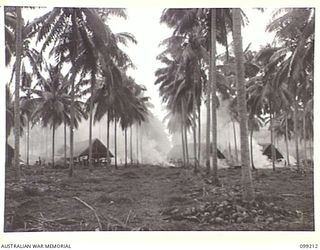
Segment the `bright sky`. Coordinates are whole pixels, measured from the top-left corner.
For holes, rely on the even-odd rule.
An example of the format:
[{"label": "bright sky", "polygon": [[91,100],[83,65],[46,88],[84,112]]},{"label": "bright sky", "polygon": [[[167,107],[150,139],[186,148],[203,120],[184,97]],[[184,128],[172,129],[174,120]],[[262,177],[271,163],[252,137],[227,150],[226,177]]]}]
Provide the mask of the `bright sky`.
[{"label": "bright sky", "polygon": [[[135,79],[137,83],[145,85],[147,88],[146,96],[149,96],[154,107],[153,112],[161,121],[164,117],[166,112],[158,93],[158,87],[154,85],[155,79],[154,72],[162,65],[156,60],[156,56],[165,48],[159,46],[160,42],[171,35],[172,31],[167,28],[166,25],[159,23],[160,18],[163,8],[153,8],[147,7],[143,8],[127,8],[128,16],[127,20],[115,17],[110,19],[109,24],[114,32],[130,32],[135,36],[138,42],[137,45],[131,44],[123,50],[127,52],[137,68],[128,72]],[[265,32],[266,25],[270,19],[270,14],[272,10],[268,9],[263,13],[250,8],[243,8],[248,17],[250,22],[243,30],[243,43],[244,49],[250,43],[252,43],[250,48],[254,50],[258,50],[260,46],[267,43],[271,43],[273,39],[273,35]],[[45,9],[35,9],[33,10],[24,10],[22,14],[26,20],[30,20],[47,12]],[[10,69],[6,69],[6,80],[10,80]]]},{"label": "bright sky", "polygon": [[[147,96],[151,96],[151,102],[155,105],[154,112],[162,121],[166,113],[158,93],[157,86],[154,86],[155,78],[154,71],[162,65],[158,61],[157,63],[156,57],[163,49],[158,46],[160,42],[171,35],[172,31],[168,29],[166,25],[158,23],[163,9],[147,8],[131,8],[127,10],[129,18],[125,20],[117,18],[110,20],[110,25],[115,33],[125,31],[133,33],[138,41],[138,45],[132,45],[126,50],[137,67],[137,69],[129,72],[136,80],[136,82],[144,85],[148,88]],[[243,10],[247,15],[250,22],[248,26],[243,29],[243,44],[245,49],[249,43],[253,43],[250,48],[257,51],[261,45],[265,45],[267,43],[271,43],[273,39],[273,35],[265,32],[265,28],[270,19],[271,8],[262,13],[251,8],[244,8]]]}]

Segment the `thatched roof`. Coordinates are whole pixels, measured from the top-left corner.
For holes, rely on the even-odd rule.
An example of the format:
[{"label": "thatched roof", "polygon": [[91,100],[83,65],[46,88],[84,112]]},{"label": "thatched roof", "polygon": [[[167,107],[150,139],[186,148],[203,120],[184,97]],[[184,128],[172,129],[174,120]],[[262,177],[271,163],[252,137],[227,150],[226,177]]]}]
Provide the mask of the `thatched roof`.
[{"label": "thatched roof", "polygon": [[[92,140],[92,157],[96,159],[103,158],[107,157],[107,151],[108,151],[106,147],[99,139],[96,138]],[[74,154],[73,152],[74,157],[88,156],[89,154],[89,140],[84,140],[86,141],[76,142],[74,144]],[[109,149],[109,157],[114,157],[113,154],[112,154]],[[70,153],[70,149],[67,150],[67,155],[71,154]]]},{"label": "thatched roof", "polygon": [[284,158],[282,154],[280,152],[275,146],[270,144],[267,144],[263,146],[263,155],[265,155],[270,159],[272,159],[272,148],[276,149],[275,150],[276,160],[282,159]]}]

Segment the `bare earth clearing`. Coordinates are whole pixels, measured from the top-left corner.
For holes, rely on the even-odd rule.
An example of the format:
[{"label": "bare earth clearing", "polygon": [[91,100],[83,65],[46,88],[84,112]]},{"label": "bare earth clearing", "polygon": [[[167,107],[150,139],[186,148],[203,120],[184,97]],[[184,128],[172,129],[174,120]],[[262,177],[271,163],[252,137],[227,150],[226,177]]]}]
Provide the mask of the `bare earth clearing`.
[{"label": "bare earth clearing", "polygon": [[67,178],[67,169],[59,169],[55,170],[42,167],[23,168],[24,177],[20,183],[15,182],[12,170],[7,170],[6,177],[5,208],[5,231],[69,231],[118,230],[220,230],[300,230],[314,231],[313,182],[313,173],[307,173],[303,175],[287,168],[279,169],[274,172],[272,170],[260,169],[252,174],[257,197],[254,203],[243,203],[240,198],[241,187],[240,182],[241,173],[240,169],[219,169],[219,176],[222,183],[221,187],[214,187],[208,178],[201,174],[193,175],[192,169],[172,168],[164,168],[157,166],[142,166],[120,167],[120,169],[96,167],[91,175],[87,169],[76,169],[73,178]]}]

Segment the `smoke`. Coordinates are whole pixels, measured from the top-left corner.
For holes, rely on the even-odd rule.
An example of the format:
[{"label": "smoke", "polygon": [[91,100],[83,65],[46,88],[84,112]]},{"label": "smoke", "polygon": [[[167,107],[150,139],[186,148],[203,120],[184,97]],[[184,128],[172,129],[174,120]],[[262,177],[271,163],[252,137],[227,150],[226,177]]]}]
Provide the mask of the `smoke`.
[{"label": "smoke", "polygon": [[[132,153],[134,162],[137,162],[147,164],[161,164],[166,163],[166,156],[170,147],[170,141],[163,125],[158,118],[150,114],[148,121],[144,122],[140,125],[133,125],[132,130]],[[52,130],[49,128],[44,128],[36,124],[30,131],[30,139],[29,160],[30,164],[34,164],[40,157],[47,162],[51,162],[52,148]],[[97,138],[107,146],[107,120],[105,116],[100,122],[95,123],[92,129],[92,139]],[[117,142],[117,160],[119,164],[124,164],[125,160],[125,136],[119,124],[117,124],[117,134],[116,138]],[[79,124],[79,128],[74,133],[74,144],[89,139],[89,121],[84,120]],[[58,158],[63,151],[64,143],[64,131],[63,124],[56,129],[55,136],[55,154]],[[27,154],[27,139],[26,129],[24,129],[20,144],[20,150],[21,158],[26,162]],[[109,149],[114,155],[115,149],[115,138],[114,123],[110,122],[110,132]],[[130,129],[128,129],[127,136],[127,162],[130,163]],[[12,133],[8,139],[9,144],[13,146],[13,136]],[[69,146],[69,128],[67,128],[67,146]],[[137,148],[137,140],[138,142],[138,151]]]},{"label": "smoke", "polygon": [[[168,165],[168,159],[182,159],[181,134],[178,132],[172,135],[171,143],[163,123],[159,119],[150,114],[148,121],[144,122],[139,126],[135,125],[132,128],[132,149],[133,161],[146,164],[157,164]],[[232,120],[229,111],[229,100],[220,100],[220,105],[217,111],[217,138],[218,148],[226,158],[226,160],[219,160],[219,167],[239,165],[241,156],[240,151],[240,134],[238,122]],[[30,141],[29,158],[30,164],[34,164],[40,157],[48,162],[51,162],[52,146],[52,130],[35,125],[30,131]],[[258,131],[253,133],[253,161],[256,168],[272,168],[271,162],[266,156],[262,154],[263,145],[270,143],[270,132],[267,125]],[[206,144],[206,112],[205,105],[202,105],[201,112],[201,148],[200,165],[205,166]],[[107,146],[107,119],[103,118],[100,122],[95,123],[92,130],[93,138],[97,138]],[[117,149],[118,163],[122,165],[125,161],[125,144],[124,133],[117,124]],[[74,143],[89,139],[89,121],[83,120],[74,134]],[[63,126],[59,126],[56,131],[55,136],[55,150],[57,156],[59,151],[63,153],[64,139],[64,135]],[[25,162],[27,157],[26,143],[27,132],[25,128],[21,137],[20,148],[21,157]],[[287,161],[286,148],[284,138],[276,138],[275,146]],[[296,163],[295,154],[295,148],[294,139],[289,140],[289,159],[291,164]],[[110,142],[109,149],[114,154],[115,150],[114,123],[110,123]],[[188,133],[188,145],[190,158],[194,158],[193,153],[193,137],[191,129]],[[127,158],[127,162],[130,162],[130,131],[128,128],[127,139],[128,147]],[[9,144],[13,146],[13,133],[11,133],[8,139]],[[67,128],[67,144],[69,147],[69,128]],[[172,149],[172,144],[180,149]],[[278,167],[283,166],[283,163],[277,163]],[[300,144],[300,151],[302,154],[303,148]],[[235,137],[237,142],[237,147],[235,147]],[[238,154],[238,162],[235,156]],[[307,142],[309,153],[309,142]]]},{"label": "smoke", "polygon": [[[236,137],[237,144],[238,156],[239,161],[240,161],[241,157],[240,146],[240,131],[239,122],[232,120],[229,109],[229,100],[220,100],[220,105],[217,111],[217,124],[218,130],[217,134],[218,140],[218,148],[227,156],[227,160],[232,164],[232,160],[235,165],[240,165],[240,162],[238,162],[236,162],[235,155],[236,157],[235,148],[235,141],[234,137]],[[270,166],[270,162],[267,157],[268,156],[263,155],[262,152],[263,148],[257,143],[255,138],[253,138],[252,143],[253,158],[253,162],[256,168],[264,168]],[[247,140],[250,141],[249,135]],[[234,125],[235,129],[232,129]],[[230,147],[231,149],[231,155],[230,152]]]},{"label": "smoke", "polygon": [[[224,160],[218,160],[218,164],[220,168],[223,167],[236,165],[240,165],[241,156],[240,145],[240,130],[238,121],[233,120],[230,114],[229,108],[230,100],[220,100],[220,105],[217,111],[217,143],[218,149],[222,152],[226,159]],[[267,144],[270,143],[270,131],[265,127],[253,133],[252,145],[253,157],[253,163],[256,168],[272,168],[272,164],[267,156],[263,155],[263,144]],[[201,154],[200,163],[203,167],[205,164],[206,126],[206,110],[205,105],[202,105],[201,114]],[[276,146],[286,160],[285,147],[284,140],[277,140],[278,142]],[[173,145],[181,148],[181,137],[180,133],[175,133],[173,136]],[[176,149],[169,153],[170,158],[177,159],[182,159],[182,150],[176,150]],[[190,130],[188,134],[189,152],[193,158],[193,146],[189,143],[193,143],[193,137]],[[294,154],[294,146],[292,140],[289,147],[290,151],[290,163],[296,162],[294,158],[291,154]],[[277,163],[277,167],[280,167],[284,165],[283,163]],[[248,140],[250,144],[250,138],[248,134]],[[238,154],[238,161],[236,160]]]}]

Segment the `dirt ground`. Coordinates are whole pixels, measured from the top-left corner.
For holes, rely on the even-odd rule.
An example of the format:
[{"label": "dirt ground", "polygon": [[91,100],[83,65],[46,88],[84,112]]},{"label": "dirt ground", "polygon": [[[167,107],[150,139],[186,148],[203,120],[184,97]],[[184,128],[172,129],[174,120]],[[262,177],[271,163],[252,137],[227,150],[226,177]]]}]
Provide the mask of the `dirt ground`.
[{"label": "dirt ground", "polygon": [[23,169],[23,178],[19,183],[15,182],[12,170],[7,170],[6,175],[5,206],[5,232],[19,231],[47,231],[138,230],[166,231],[201,230],[215,231],[236,230],[262,231],[275,230],[285,231],[289,230],[310,231],[314,230],[313,177],[312,172],[302,174],[287,168],[277,169],[274,173],[272,170],[260,169],[253,173],[253,178],[256,195],[255,203],[245,204],[241,202],[241,169],[219,169],[219,176],[221,184],[218,188],[211,184],[211,179],[202,173],[194,175],[192,169],[176,168],[165,168],[158,166],[142,165],[136,166],[114,168],[98,167],[90,174],[88,169],[76,169],[73,178],[68,178],[68,169],[59,169],[55,170],[43,167],[31,167]]}]

